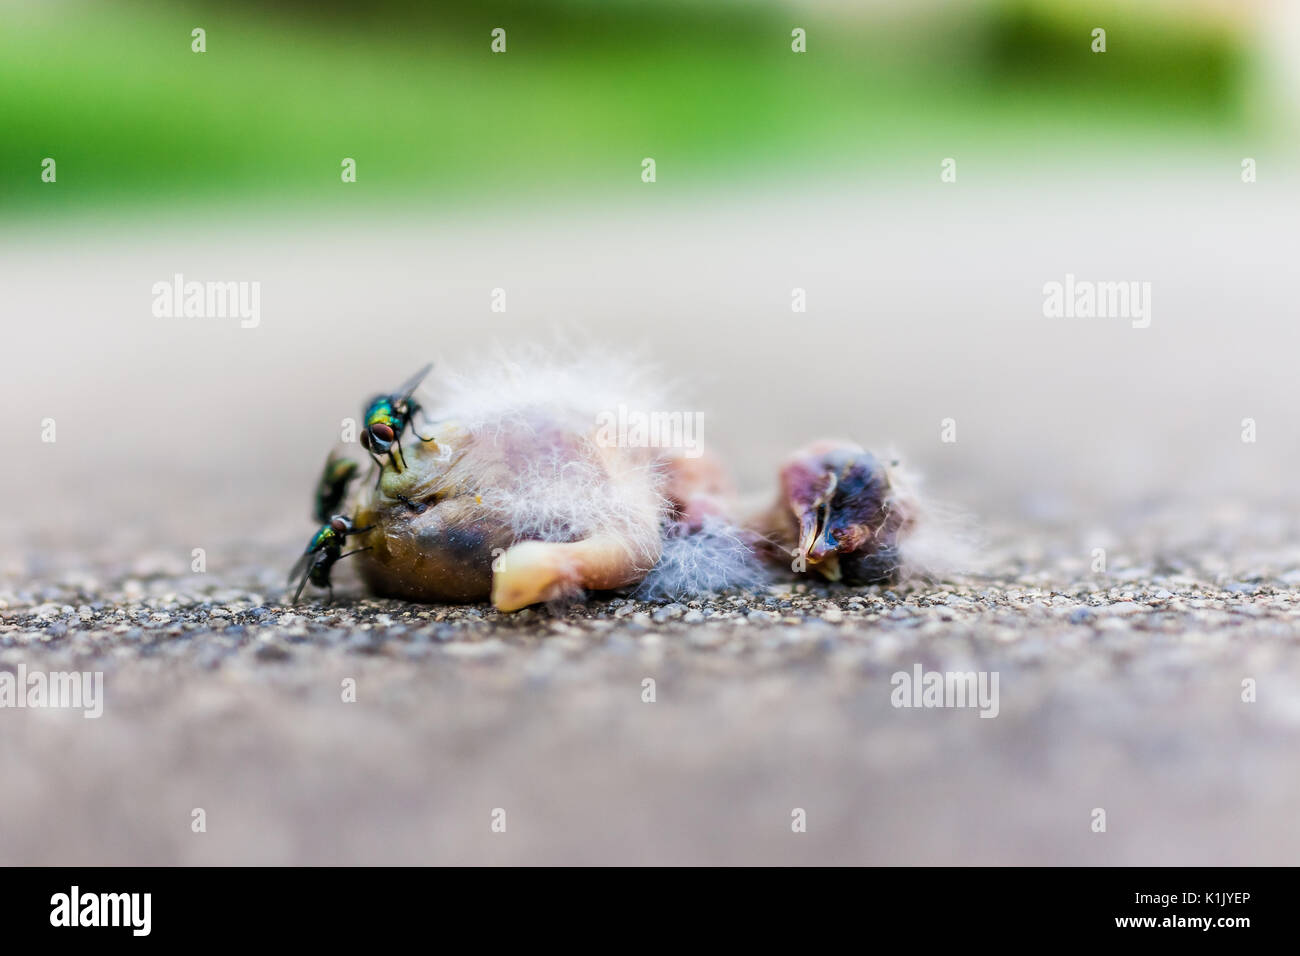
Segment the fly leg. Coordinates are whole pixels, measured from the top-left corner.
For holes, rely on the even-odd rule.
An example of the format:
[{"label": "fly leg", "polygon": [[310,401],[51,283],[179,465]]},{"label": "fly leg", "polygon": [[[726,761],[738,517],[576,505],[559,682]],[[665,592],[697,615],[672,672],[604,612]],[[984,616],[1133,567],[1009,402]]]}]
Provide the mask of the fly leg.
[{"label": "fly leg", "polygon": [[414,418],[417,413],[424,417],[424,411],[422,407],[414,401],[409,401],[407,407],[407,421],[413,433],[423,442],[436,442],[436,439],[432,437],[426,438],[419,433],[414,424]]},{"label": "fly leg", "polygon": [[378,470],[375,488],[378,489],[382,480],[383,470],[384,466],[382,461],[371,451],[367,450],[373,462],[377,466]]},{"label": "fly leg", "polygon": [[[349,556],[365,551],[372,550],[372,545],[367,547],[359,548],[341,555],[336,559],[335,563]],[[334,600],[334,593],[331,581],[326,585],[329,589],[329,599],[327,603],[332,604]],[[370,526],[365,528],[356,530],[350,533],[355,534],[370,530]]]}]

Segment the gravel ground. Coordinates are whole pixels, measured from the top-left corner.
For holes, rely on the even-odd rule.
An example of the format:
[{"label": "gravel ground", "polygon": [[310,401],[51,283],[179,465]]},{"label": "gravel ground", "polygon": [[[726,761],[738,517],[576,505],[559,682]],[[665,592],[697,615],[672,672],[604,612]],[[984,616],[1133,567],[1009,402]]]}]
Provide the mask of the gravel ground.
[{"label": "gravel ground", "polygon": [[[1300,556],[1264,548],[1248,563],[1181,559],[1154,538],[1104,574],[1093,574],[1075,544],[1027,547],[1028,530],[1003,529],[987,544],[983,574],[889,589],[797,584],[674,604],[612,598],[503,616],[486,606],[435,607],[362,599],[349,578],[336,605],[285,606],[276,571],[249,559],[218,574],[193,575],[166,555],[144,555],[125,573],[109,552],[39,586],[8,576],[0,587],[0,669],[103,670],[106,706],[99,721],[65,711],[3,711],[0,859],[7,863],[1049,863],[1292,863],[1300,846],[1293,820],[1300,789]],[[920,663],[926,670],[999,673],[998,717],[980,720],[976,710],[894,708],[890,676]],[[1214,554],[1233,541],[1206,539],[1186,553]],[[1107,832],[1091,832],[1094,808],[1106,809]],[[807,832],[791,832],[793,809],[806,810]],[[1244,678],[1257,681],[1257,702],[1242,702]],[[193,809],[205,810],[206,833],[191,831]],[[496,809],[505,809],[506,833],[491,831]],[[644,679],[655,680],[655,701],[642,701]],[[346,679],[356,680],[355,703],[342,700]]]},{"label": "gravel ground", "polygon": [[[1300,497],[1282,478],[1300,469],[1294,424],[1296,330],[1291,262],[1298,184],[1269,179],[1243,188],[1232,163],[1115,175],[1052,168],[1003,183],[856,192],[849,186],[704,202],[662,194],[636,208],[463,217],[428,209],[404,223],[186,222],[74,235],[56,224],[3,236],[0,277],[13,316],[5,328],[8,364],[0,384],[0,446],[12,452],[0,474],[0,669],[103,670],[106,705],[100,720],[52,710],[0,709],[0,863],[861,863],[1290,864],[1300,857],[1300,621]],[[892,590],[789,586],[674,606],[606,600],[503,617],[485,607],[428,607],[362,600],[352,571],[342,573],[336,606],[283,607],[283,576],[309,535],[308,494],[343,415],[423,359],[478,353],[493,338],[534,340],[556,315],[593,341],[644,345],[701,395],[708,440],[752,490],[771,492],[775,461],[814,436],[849,435],[876,449],[894,441],[940,496],[972,515],[984,538],[969,574]],[[150,311],[152,282],[177,274],[264,282],[262,325],[157,320]],[[1042,283],[1066,275],[1153,281],[1153,324],[1044,319]],[[891,676],[922,668],[999,674],[999,712],[892,707]],[[790,322],[790,287],[809,286],[808,322]],[[806,355],[835,355],[835,373],[808,377]],[[510,313],[487,313],[490,289],[510,285]],[[960,441],[941,442],[940,422],[957,418]],[[191,573],[193,548],[206,549],[207,572]],[[806,810],[807,832],[792,833],[793,809]],[[1258,442],[1242,441],[1243,419],[1258,423]],[[58,443],[41,441],[46,419],[58,422]],[[1092,571],[1094,548],[1107,551],[1106,573]]]}]

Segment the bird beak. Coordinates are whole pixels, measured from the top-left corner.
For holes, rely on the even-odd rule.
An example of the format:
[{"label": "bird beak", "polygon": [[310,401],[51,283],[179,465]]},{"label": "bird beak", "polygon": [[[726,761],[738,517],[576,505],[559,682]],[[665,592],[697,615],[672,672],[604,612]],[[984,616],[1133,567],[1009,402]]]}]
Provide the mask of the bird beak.
[{"label": "bird beak", "polygon": [[819,564],[838,553],[839,549],[838,543],[830,538],[828,529],[824,529],[822,533],[815,539],[806,553],[808,562],[812,564]]},{"label": "bird beak", "polygon": [[829,538],[829,524],[830,504],[838,483],[834,472],[827,472],[819,479],[811,501],[798,512],[799,528],[798,549],[808,565],[817,566],[819,571],[830,580],[838,580],[840,576],[837,557],[838,545]]}]

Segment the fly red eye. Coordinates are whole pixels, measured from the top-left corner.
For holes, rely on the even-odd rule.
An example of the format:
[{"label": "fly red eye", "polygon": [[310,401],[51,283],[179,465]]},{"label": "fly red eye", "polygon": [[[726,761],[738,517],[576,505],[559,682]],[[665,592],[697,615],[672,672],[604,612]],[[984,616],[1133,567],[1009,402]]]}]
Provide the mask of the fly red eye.
[{"label": "fly red eye", "polygon": [[395,436],[393,430],[389,425],[382,423],[378,423],[371,426],[370,430],[375,438],[385,442],[392,442]]},{"label": "fly red eye", "polygon": [[335,516],[330,520],[330,525],[335,532],[342,533],[346,532],[348,529],[348,523],[346,519],[340,516]]}]

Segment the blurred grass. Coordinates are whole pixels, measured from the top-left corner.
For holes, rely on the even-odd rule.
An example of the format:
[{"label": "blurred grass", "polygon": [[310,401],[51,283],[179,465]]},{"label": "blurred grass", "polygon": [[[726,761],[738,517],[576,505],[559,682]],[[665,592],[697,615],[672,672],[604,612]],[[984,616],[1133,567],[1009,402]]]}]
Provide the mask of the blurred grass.
[{"label": "blurred grass", "polygon": [[[0,111],[6,130],[0,157],[0,202],[7,213],[200,202],[303,200],[330,209],[377,201],[439,200],[638,185],[642,156],[656,157],[661,184],[700,182],[790,168],[882,162],[914,153],[949,155],[974,147],[1196,139],[1240,124],[1245,52],[1233,31],[1106,6],[1110,51],[1099,57],[1088,50],[1096,5],[1011,0],[890,24],[838,11],[835,20],[767,4],[563,0],[432,7],[405,0],[385,0],[364,11],[342,3],[260,5],[244,3],[149,6],[123,2],[5,8],[0,19]],[[489,32],[494,25],[508,28],[508,54],[489,53]],[[358,160],[358,184],[340,189],[341,158]],[[809,54],[790,53],[791,26],[808,29]],[[40,182],[40,161],[48,155],[59,163],[56,187]],[[191,53],[190,30],[206,28],[208,53]]]}]

